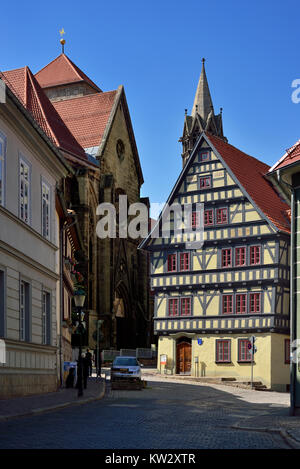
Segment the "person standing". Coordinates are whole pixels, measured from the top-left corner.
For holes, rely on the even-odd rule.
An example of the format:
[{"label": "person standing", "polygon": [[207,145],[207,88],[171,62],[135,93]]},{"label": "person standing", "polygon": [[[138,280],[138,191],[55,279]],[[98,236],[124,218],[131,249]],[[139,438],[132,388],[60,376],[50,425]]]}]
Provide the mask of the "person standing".
[{"label": "person standing", "polygon": [[91,376],[92,376],[92,355],[89,350],[88,348],[85,355],[86,363],[87,361],[88,371],[88,375]]}]

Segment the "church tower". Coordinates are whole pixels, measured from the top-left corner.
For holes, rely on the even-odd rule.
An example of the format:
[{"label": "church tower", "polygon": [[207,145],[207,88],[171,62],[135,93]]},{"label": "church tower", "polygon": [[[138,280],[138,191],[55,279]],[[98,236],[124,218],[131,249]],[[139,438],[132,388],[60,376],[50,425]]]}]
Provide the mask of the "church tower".
[{"label": "church tower", "polygon": [[183,135],[179,141],[182,142],[183,147],[182,156],[184,166],[200,134],[204,131],[206,131],[227,141],[223,134],[222,115],[222,107],[220,110],[220,114],[215,115],[205,70],[205,59],[202,59],[202,68],[195,96],[191,115],[187,115],[187,110],[185,110],[185,117]]}]

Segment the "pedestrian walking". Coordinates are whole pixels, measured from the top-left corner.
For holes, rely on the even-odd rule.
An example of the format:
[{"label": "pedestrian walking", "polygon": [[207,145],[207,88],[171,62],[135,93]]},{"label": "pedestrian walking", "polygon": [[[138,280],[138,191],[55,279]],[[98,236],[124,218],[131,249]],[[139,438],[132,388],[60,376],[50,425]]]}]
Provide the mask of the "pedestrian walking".
[{"label": "pedestrian walking", "polygon": [[87,361],[88,365],[88,370],[89,376],[92,376],[92,355],[89,350],[88,348],[85,356],[85,357]]}]

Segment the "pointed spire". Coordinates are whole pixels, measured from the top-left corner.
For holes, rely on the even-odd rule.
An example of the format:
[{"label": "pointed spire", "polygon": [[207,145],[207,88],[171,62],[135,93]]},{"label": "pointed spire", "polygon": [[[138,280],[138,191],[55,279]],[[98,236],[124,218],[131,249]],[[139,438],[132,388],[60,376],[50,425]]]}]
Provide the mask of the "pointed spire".
[{"label": "pointed spire", "polygon": [[210,93],[207,79],[205,69],[205,60],[203,57],[202,62],[202,68],[195,97],[192,111],[192,115],[194,118],[197,112],[206,121],[207,118],[210,112],[213,108],[213,105]]}]

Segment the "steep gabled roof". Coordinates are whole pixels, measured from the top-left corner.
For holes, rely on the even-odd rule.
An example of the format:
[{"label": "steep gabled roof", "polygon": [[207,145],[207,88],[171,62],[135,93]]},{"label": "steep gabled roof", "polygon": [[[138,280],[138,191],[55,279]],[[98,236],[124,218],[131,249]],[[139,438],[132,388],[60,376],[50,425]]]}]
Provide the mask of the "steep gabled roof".
[{"label": "steep gabled roof", "polygon": [[288,166],[300,161],[300,140],[298,140],[291,148],[287,150],[283,157],[270,168],[269,173],[270,173],[278,169],[280,169]]},{"label": "steep gabled roof", "polygon": [[272,185],[265,177],[270,168],[269,166],[255,158],[246,154],[223,140],[213,135],[207,133],[207,137],[208,141],[217,152],[231,171],[233,175],[250,198],[265,217],[280,231],[289,232],[290,230],[287,213],[289,206],[281,200],[278,194]]},{"label": "steep gabled roof", "polygon": [[100,145],[108,121],[111,114],[112,108],[116,98],[117,90],[104,93],[91,94],[74,99],[70,99],[54,102],[53,105],[63,120],[64,122],[83,148],[87,148]]},{"label": "steep gabled roof", "polygon": [[[241,151],[235,147],[229,144],[222,139],[204,131],[200,136],[187,162],[183,168],[165,205],[171,205],[176,195],[178,190],[187,174],[201,140],[205,139],[207,143],[218,157],[247,198],[251,201],[260,213],[275,229],[286,233],[290,233],[289,213],[290,207],[280,199],[279,195],[265,176],[269,169],[269,166],[255,158]],[[142,242],[138,248],[144,249],[151,238],[150,234]],[[158,224],[163,214],[161,213],[158,220]]]},{"label": "steep gabled roof", "polygon": [[134,159],[140,184],[144,181],[135,139],[123,85],[120,85],[117,90],[87,95],[74,99],[57,101],[53,103],[55,108],[69,129],[76,138],[83,148],[88,149],[92,147],[98,147],[97,156],[101,157],[107,142],[110,131],[118,108],[118,104],[122,102],[122,106],[128,131],[132,145]]},{"label": "steep gabled roof", "polygon": [[32,115],[49,139],[58,147],[68,153],[81,159],[88,160],[83,149],[69,130],[45,94],[34,76],[28,67],[24,67],[19,69],[3,72],[1,75],[7,85],[20,101],[23,105]]},{"label": "steep gabled roof", "polygon": [[60,55],[34,75],[35,76],[42,88],[46,88],[73,83],[85,82],[93,88],[97,92],[101,92],[101,89],[81,70],[73,63],[69,57],[63,53]]},{"label": "steep gabled roof", "polygon": [[117,90],[107,92],[92,94],[73,99],[54,102],[53,105],[63,120],[64,122],[83,148],[87,148],[100,145],[101,140],[105,131],[112,109],[116,96]]}]

